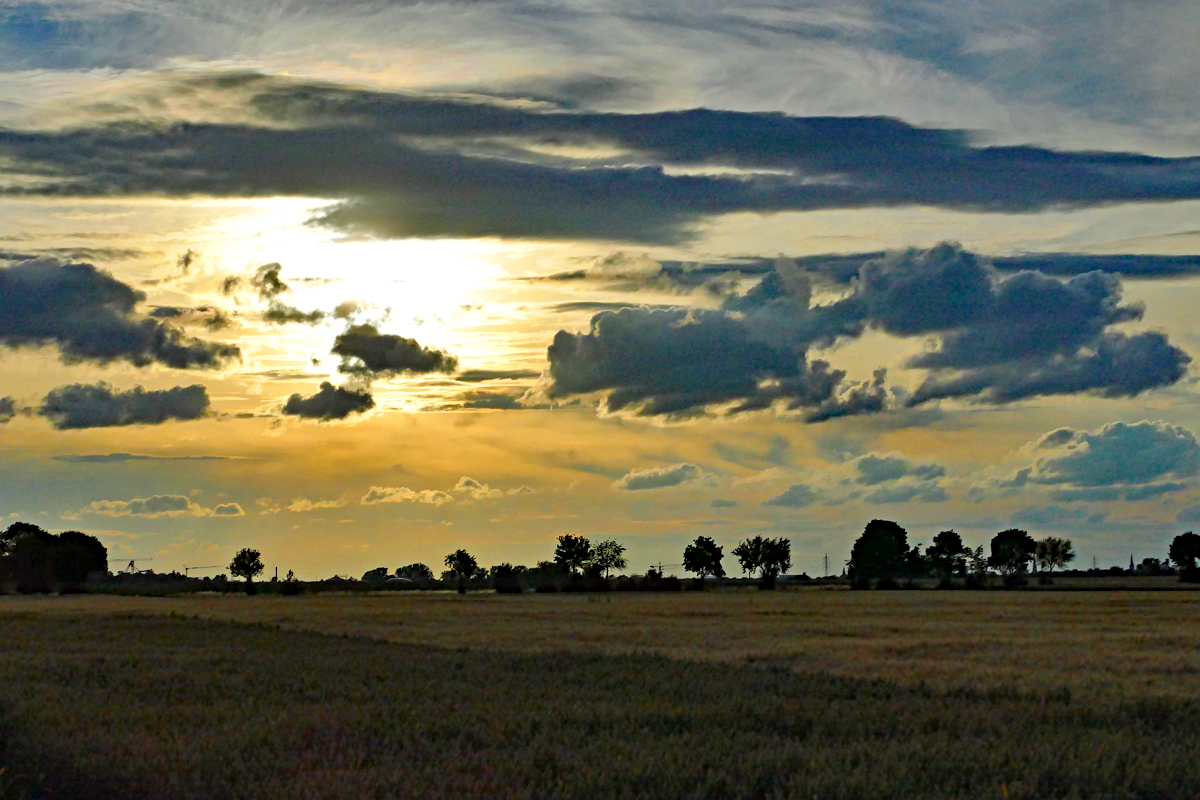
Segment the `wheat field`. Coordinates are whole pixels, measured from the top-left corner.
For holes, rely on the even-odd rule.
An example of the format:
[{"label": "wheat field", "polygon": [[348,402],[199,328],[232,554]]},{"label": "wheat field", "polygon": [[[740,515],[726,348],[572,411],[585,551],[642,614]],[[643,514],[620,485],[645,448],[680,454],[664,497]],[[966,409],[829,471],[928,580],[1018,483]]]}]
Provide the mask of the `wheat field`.
[{"label": "wheat field", "polygon": [[662,594],[616,593],[605,595],[510,595],[421,592],[297,596],[194,595],[165,598],[98,596],[0,597],[0,618],[29,615],[68,618],[122,614],[189,617],[266,624],[290,630],[349,635],[397,643],[492,652],[530,653],[564,651],[606,654],[655,654],[686,661],[768,663],[776,667],[950,689],[1006,686],[1021,690],[1067,687],[1079,698],[1129,696],[1200,698],[1200,592],[1107,591],[1031,592],[851,592],[833,588],[771,592],[737,591]]}]

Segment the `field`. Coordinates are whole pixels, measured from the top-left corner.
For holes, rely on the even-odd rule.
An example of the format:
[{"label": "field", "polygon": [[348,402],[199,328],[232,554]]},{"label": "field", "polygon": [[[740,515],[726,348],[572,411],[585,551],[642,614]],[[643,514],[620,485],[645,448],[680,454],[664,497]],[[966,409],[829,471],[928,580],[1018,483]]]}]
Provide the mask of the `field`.
[{"label": "field", "polygon": [[410,593],[381,595],[0,598],[0,767],[0,797],[479,797],[1164,798],[1200,796],[1195,754],[1200,745],[1200,592],[856,592],[808,590],[595,596]]}]

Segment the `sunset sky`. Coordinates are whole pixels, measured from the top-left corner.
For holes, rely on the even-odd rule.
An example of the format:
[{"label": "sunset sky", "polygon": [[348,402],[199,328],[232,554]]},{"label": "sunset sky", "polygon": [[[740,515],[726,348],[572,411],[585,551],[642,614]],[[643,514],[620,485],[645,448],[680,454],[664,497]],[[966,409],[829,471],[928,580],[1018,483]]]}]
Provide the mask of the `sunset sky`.
[{"label": "sunset sky", "polygon": [[681,561],[682,548],[700,534],[727,546],[756,533],[792,539],[794,573],[839,569],[868,519],[896,519],[919,544],[953,528],[973,547],[1005,527],[1071,537],[1082,567],[1164,555],[1172,536],[1200,525],[1200,397],[1194,360],[1200,353],[1200,15],[1190,0],[776,2],[315,2],[86,0],[0,4],[0,509],[6,520],[93,533],[108,546],[113,568],[136,556],[158,571],[226,563],[239,547],[256,547],[269,567],[310,579],[424,561],[439,570],[445,553],[464,546],[484,565],[545,560],[562,532],[625,543],[631,572]]}]

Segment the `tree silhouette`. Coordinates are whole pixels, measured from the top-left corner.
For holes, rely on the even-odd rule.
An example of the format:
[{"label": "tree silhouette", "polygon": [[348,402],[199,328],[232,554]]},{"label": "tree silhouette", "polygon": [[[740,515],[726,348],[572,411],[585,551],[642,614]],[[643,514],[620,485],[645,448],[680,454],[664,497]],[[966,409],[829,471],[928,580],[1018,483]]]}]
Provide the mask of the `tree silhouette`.
[{"label": "tree silhouette", "polygon": [[567,534],[562,534],[557,539],[557,544],[554,555],[554,561],[563,567],[571,574],[575,574],[585,567],[592,560],[594,553],[593,547],[588,539],[582,536]]},{"label": "tree silhouette", "polygon": [[866,525],[862,534],[853,544],[848,570],[851,581],[860,585],[872,579],[894,578],[907,572],[909,551],[906,530],[893,521],[874,519]]},{"label": "tree silhouette", "polygon": [[1071,540],[1055,537],[1047,537],[1036,542],[1034,554],[1034,559],[1039,568],[1053,574],[1054,568],[1063,568],[1076,558]]},{"label": "tree silhouette", "polygon": [[398,567],[395,571],[395,576],[403,578],[407,578],[414,581],[425,580],[431,580],[435,577],[432,569],[423,563],[417,562],[406,566]]},{"label": "tree silhouette", "polygon": [[244,548],[236,553],[228,568],[233,577],[241,577],[246,581],[246,594],[255,594],[253,579],[264,571],[265,567],[262,562],[260,551],[249,548]]},{"label": "tree silhouette", "polygon": [[707,574],[720,578],[726,576],[722,565],[723,555],[723,548],[717,545],[713,539],[700,535],[694,542],[685,548],[683,558],[683,566],[686,571],[697,574],[702,582]]},{"label": "tree silhouette", "polygon": [[1169,547],[1168,555],[1172,562],[1179,568],[1187,570],[1194,570],[1200,557],[1200,536],[1190,531],[1176,536]]},{"label": "tree silhouette", "polygon": [[475,576],[479,569],[477,560],[464,549],[459,549],[445,557],[444,562],[449,570],[457,580],[459,594],[466,593],[466,581]]},{"label": "tree silhouette", "polygon": [[765,540],[761,535],[741,541],[731,552],[736,557],[744,574],[752,575],[761,569],[763,561],[763,547]]},{"label": "tree silhouette", "polygon": [[968,557],[973,552],[963,544],[961,537],[957,532],[950,530],[941,532],[934,537],[933,542],[926,550],[926,557],[930,565],[945,577],[955,574],[965,574]]},{"label": "tree silhouette", "polygon": [[628,562],[624,555],[626,547],[609,538],[598,543],[592,548],[592,555],[588,562],[590,566],[600,570],[606,579],[612,570],[627,568]]},{"label": "tree silhouette", "polygon": [[91,572],[107,572],[107,549],[97,538],[77,531],[68,531],[55,535],[29,523],[15,522],[0,534],[0,583],[14,578],[19,592],[49,592],[56,588],[77,588],[83,584]]},{"label": "tree silhouette", "polygon": [[1015,529],[1008,529],[997,534],[991,541],[991,555],[988,560],[989,565],[1008,575],[1025,572],[1036,551],[1036,543],[1026,531]]},{"label": "tree silhouette", "polygon": [[791,565],[790,548],[790,541],[782,537],[776,539],[760,536],[756,536],[742,541],[731,553],[738,559],[743,572],[752,575],[757,572],[763,582],[763,588],[773,588],[775,578]]}]

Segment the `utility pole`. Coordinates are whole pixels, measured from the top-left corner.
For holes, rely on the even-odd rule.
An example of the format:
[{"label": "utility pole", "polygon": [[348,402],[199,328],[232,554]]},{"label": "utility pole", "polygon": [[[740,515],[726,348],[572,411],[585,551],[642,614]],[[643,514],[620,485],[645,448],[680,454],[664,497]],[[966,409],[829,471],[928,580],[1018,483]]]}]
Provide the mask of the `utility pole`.
[{"label": "utility pole", "polygon": [[829,574],[828,563],[828,554],[824,554],[824,565],[823,576],[827,578]]}]

